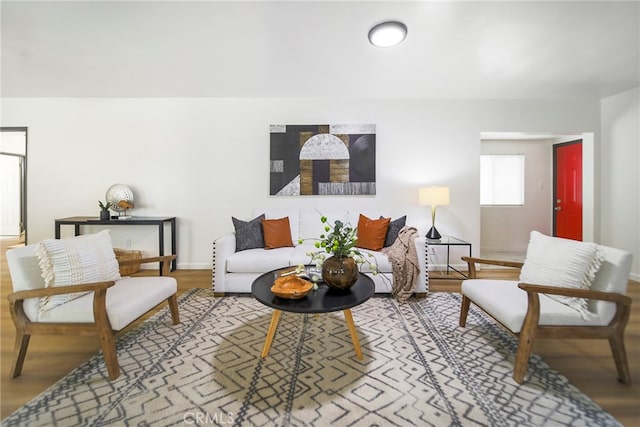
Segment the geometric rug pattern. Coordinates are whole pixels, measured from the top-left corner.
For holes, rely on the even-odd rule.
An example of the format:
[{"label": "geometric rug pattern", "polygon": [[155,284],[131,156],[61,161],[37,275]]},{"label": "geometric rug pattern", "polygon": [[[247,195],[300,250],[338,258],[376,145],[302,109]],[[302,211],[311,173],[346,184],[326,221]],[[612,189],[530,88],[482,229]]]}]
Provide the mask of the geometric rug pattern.
[{"label": "geometric rug pattern", "polygon": [[122,376],[109,382],[100,352],[43,393],[2,421],[3,426],[199,425],[254,426],[553,426],[565,425],[616,426],[620,424],[536,355],[532,356],[524,385],[519,385],[511,378],[517,341],[472,306],[465,329],[457,326],[461,300],[458,294],[430,293],[427,298],[400,304],[391,297],[377,296],[352,309],[364,358],[357,360],[342,312],[306,315],[283,312],[269,355],[264,360],[260,357],[272,311],[246,294],[215,298],[209,289],[192,289],[179,298],[181,324],[173,326],[167,309],[162,310],[116,341]]}]

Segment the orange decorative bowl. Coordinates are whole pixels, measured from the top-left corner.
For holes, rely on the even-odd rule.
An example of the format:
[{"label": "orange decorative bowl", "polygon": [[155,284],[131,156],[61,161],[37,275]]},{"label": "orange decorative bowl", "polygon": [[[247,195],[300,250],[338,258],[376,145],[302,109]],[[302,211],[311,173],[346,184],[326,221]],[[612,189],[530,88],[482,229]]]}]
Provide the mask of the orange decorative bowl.
[{"label": "orange decorative bowl", "polygon": [[271,288],[272,293],[279,297],[289,299],[299,299],[305,297],[313,287],[312,283],[292,274],[291,276],[281,277],[275,280],[274,284]]}]

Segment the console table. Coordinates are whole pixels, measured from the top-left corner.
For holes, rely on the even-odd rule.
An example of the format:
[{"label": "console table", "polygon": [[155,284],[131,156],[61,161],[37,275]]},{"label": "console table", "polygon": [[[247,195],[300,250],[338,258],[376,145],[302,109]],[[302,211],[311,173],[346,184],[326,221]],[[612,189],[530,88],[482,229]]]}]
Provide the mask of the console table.
[{"label": "console table", "polygon": [[[454,267],[450,265],[450,246],[466,246],[468,249],[468,256],[471,257],[472,253],[472,246],[470,242],[467,242],[457,238],[449,236],[442,236],[442,238],[437,240],[427,239],[427,246],[431,245],[438,246],[447,246],[446,267],[447,277],[450,270],[452,270],[461,275],[465,280],[468,276]],[[449,279],[453,280],[457,278],[442,277],[438,279]]]},{"label": "console table", "polygon": [[[159,256],[164,256],[164,227],[165,223],[170,223],[171,249],[171,254],[176,255],[176,259],[171,262],[171,271],[175,271],[177,265],[176,225],[176,217],[134,217],[124,220],[113,219],[107,220],[101,220],[97,217],[92,217],[76,216],[67,218],[55,219],[55,238],[60,239],[60,229],[62,225],[74,225],[74,235],[77,236],[81,234],[81,225],[92,226],[98,225],[105,226],[150,225],[158,227],[159,249]],[[160,274],[162,274],[162,263],[160,263]]]}]

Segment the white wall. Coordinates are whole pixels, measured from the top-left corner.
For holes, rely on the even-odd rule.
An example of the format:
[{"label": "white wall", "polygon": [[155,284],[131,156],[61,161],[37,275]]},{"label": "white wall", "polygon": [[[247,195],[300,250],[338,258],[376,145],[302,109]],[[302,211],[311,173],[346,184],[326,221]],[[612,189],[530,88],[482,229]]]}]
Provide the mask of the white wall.
[{"label": "white wall", "polygon": [[[409,222],[425,234],[430,220],[429,208],[417,205],[417,195],[419,186],[435,184],[449,185],[451,192],[451,205],[438,208],[438,228],[441,233],[453,235],[472,242],[474,255],[479,254],[480,233],[479,180],[480,133],[484,131],[515,131],[569,133],[594,132],[599,136],[600,104],[596,101],[357,100],[340,99],[220,98],[3,98],[2,103],[2,125],[29,127],[28,164],[28,241],[33,242],[54,236],[54,218],[78,215],[98,215],[97,201],[104,198],[105,190],[114,183],[130,184],[136,195],[135,215],[169,215],[178,217],[178,268],[209,268],[211,264],[211,241],[232,229],[231,215],[248,219],[254,209],[299,206],[306,208],[331,209],[339,206],[355,210],[380,210],[409,216]],[[327,123],[372,123],[377,125],[377,195],[373,197],[269,197],[269,125],[273,123],[310,124]],[[133,230],[125,227],[113,231],[115,244],[122,247],[130,237],[132,246],[153,253],[157,251],[155,230]]]},{"label": "white wall", "polygon": [[603,244],[624,249],[634,253],[632,278],[640,282],[640,123],[640,87],[602,100],[602,147],[600,151],[601,175],[601,239]]},{"label": "white wall", "polygon": [[525,154],[525,202],[523,206],[489,206],[481,207],[481,247],[483,252],[508,252],[525,253],[528,244],[530,231],[535,230],[548,235],[552,234],[551,202],[552,196],[552,173],[551,168],[552,148],[552,140],[483,140],[481,144],[481,154]]}]

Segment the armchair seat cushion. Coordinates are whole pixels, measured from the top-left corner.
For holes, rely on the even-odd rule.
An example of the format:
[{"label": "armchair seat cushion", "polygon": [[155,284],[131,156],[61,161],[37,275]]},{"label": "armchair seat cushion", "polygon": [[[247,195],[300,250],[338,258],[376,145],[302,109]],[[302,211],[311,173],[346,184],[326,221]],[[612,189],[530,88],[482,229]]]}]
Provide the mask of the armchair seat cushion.
[{"label": "armchair seat cushion", "polygon": [[[514,333],[519,333],[523,324],[528,304],[527,293],[518,287],[518,281],[479,279],[470,279],[462,282],[462,293]],[[583,318],[582,314],[571,307],[540,293],[540,316],[539,325],[557,325],[600,326],[607,325],[612,318],[589,316]]]},{"label": "armchair seat cushion", "polygon": [[[155,306],[166,300],[177,291],[177,283],[174,277],[160,276],[162,277],[139,277],[133,278],[129,277],[118,280],[115,285],[107,289],[106,304],[107,313],[112,329],[117,331],[122,329]],[[93,291],[78,298],[39,314],[36,307],[33,313],[26,314],[33,321],[37,315],[37,322],[47,323],[54,322],[69,322],[73,323],[88,322],[94,322],[93,305]],[[145,298],[140,298],[140,295],[145,295]]]}]

